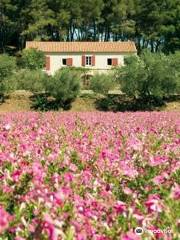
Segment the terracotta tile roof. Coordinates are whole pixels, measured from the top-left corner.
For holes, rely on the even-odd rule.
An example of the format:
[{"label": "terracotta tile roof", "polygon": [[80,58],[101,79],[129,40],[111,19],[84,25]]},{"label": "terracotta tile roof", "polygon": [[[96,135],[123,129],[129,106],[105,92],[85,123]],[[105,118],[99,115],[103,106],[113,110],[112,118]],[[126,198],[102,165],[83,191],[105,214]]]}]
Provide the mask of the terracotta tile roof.
[{"label": "terracotta tile roof", "polygon": [[136,48],[135,43],[130,41],[124,42],[44,42],[32,41],[28,41],[30,42],[26,42],[26,48],[36,48],[44,52],[85,52],[83,53],[90,52],[107,52],[107,53],[111,52],[115,53],[119,52],[124,53],[132,53],[137,52]]}]

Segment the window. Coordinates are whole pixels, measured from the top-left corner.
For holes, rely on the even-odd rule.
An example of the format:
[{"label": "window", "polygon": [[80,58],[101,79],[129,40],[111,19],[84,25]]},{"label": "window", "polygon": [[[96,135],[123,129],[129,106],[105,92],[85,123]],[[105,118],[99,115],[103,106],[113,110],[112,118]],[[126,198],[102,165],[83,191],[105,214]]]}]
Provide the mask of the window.
[{"label": "window", "polygon": [[107,59],[107,65],[112,65],[112,59],[108,58],[110,59]]},{"label": "window", "polygon": [[62,59],[62,63],[63,65],[67,65],[67,59]]},{"label": "window", "polygon": [[86,65],[91,66],[92,64],[92,57],[90,56],[86,56]]}]

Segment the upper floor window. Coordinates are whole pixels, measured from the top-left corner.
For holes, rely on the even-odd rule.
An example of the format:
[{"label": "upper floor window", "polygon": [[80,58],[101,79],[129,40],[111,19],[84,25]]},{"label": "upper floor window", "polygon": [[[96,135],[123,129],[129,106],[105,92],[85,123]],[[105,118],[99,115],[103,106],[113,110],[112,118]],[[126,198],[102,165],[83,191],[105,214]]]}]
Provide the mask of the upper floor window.
[{"label": "upper floor window", "polygon": [[90,56],[86,56],[86,65],[91,66],[92,64],[92,57]]}]

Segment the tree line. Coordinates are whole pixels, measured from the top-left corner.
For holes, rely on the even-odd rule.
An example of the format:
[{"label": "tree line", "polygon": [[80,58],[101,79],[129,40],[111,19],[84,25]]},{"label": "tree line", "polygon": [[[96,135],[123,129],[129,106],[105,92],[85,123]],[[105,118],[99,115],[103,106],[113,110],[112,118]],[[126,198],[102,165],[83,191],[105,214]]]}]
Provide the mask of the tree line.
[{"label": "tree line", "polygon": [[60,41],[120,41],[133,40],[136,44],[139,52],[148,47],[152,52],[163,51],[167,53],[176,51],[180,49],[180,0],[89,0],[4,0],[0,0],[0,52],[5,52],[14,48],[15,51],[23,49],[27,40]]}]

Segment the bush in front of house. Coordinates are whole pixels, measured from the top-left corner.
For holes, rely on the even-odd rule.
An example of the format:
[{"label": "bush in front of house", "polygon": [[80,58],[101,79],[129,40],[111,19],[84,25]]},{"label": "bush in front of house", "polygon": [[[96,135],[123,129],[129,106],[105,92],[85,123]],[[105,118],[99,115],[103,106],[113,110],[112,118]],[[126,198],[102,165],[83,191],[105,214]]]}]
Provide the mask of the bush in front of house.
[{"label": "bush in front of house", "polygon": [[59,70],[58,70],[53,77],[51,77],[50,81],[47,82],[46,86],[46,90],[49,94],[51,96],[55,98],[60,107],[65,108],[63,109],[69,108],[72,102],[78,95],[80,91],[80,86],[81,72],[76,70],[77,69],[69,68],[63,68]]},{"label": "bush in front of house", "polygon": [[141,54],[140,57],[134,56],[128,57],[125,61],[125,66],[118,69],[117,77],[121,87],[121,90],[129,96],[137,99],[141,99],[145,101],[149,101],[151,99],[156,99],[161,101],[163,98],[179,92],[179,86],[180,66],[176,66],[179,65],[178,56],[174,55],[170,56],[167,56],[161,53],[151,53],[147,51]]},{"label": "bush in front of house", "polygon": [[45,64],[45,56],[43,52],[36,49],[24,49],[21,54],[21,56],[19,60],[18,59],[18,64],[20,67],[21,68],[25,68],[33,70],[42,69],[44,69],[43,68]]},{"label": "bush in front of house", "polygon": [[3,98],[1,97],[5,94],[4,93],[9,91],[9,90],[7,82],[8,77],[12,75],[11,74],[16,70],[16,61],[14,57],[9,56],[5,54],[1,54],[0,57],[0,97]]},{"label": "bush in front of house", "polygon": [[115,80],[114,80],[115,78],[113,73],[109,74],[104,73],[102,74],[97,74],[99,73],[96,74],[91,78],[90,83],[90,89],[94,91],[95,93],[99,93],[105,95],[107,95],[109,91],[114,89],[115,85]]},{"label": "bush in front of house", "polygon": [[11,86],[12,90],[25,90],[30,91],[34,93],[41,92],[45,91],[45,87],[47,79],[49,78],[47,74],[41,70],[40,70],[21,69],[20,70],[13,74],[8,80],[9,85]]}]

